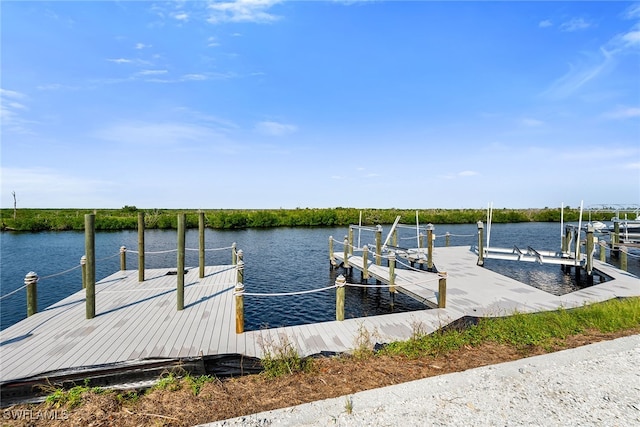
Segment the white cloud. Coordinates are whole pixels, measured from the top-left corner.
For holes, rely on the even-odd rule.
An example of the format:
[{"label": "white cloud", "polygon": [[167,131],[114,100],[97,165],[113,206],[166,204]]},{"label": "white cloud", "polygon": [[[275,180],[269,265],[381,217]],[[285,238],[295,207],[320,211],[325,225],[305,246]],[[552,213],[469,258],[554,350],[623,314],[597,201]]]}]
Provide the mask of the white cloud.
[{"label": "white cloud", "polygon": [[540,28],[544,28],[551,27],[553,25],[551,21],[549,20],[542,20],[544,21],[540,21],[538,25]]},{"label": "white cloud", "polygon": [[185,12],[180,12],[173,15],[174,20],[175,19],[183,22],[187,22],[189,19],[189,15]]},{"label": "white cloud", "polygon": [[136,75],[144,76],[155,75],[160,75],[167,74],[168,72],[168,70],[143,70],[141,71],[136,73]]},{"label": "white cloud", "polygon": [[297,127],[293,125],[281,123],[273,121],[261,121],[256,126],[257,131],[261,133],[273,136],[282,136],[286,135],[291,134],[297,131]]},{"label": "white cloud", "polygon": [[31,134],[34,132],[28,126],[36,122],[23,118],[23,113],[29,109],[24,103],[28,98],[25,94],[15,91],[0,88],[0,120],[4,129],[15,133],[26,134]]},{"label": "white cloud", "polygon": [[212,24],[224,22],[242,22],[265,23],[274,22],[280,18],[266,11],[281,1],[279,0],[237,0],[233,1],[216,2],[209,4],[208,8],[210,12],[209,18],[206,20]]},{"label": "white cloud", "polygon": [[210,47],[215,47],[220,46],[220,45],[215,37],[209,37],[207,40],[207,46]]},{"label": "white cloud", "polygon": [[582,18],[572,18],[572,19],[561,24],[560,25],[560,30],[566,32],[572,32],[581,30],[585,30],[593,25],[592,23],[588,22]]},{"label": "white cloud", "polygon": [[636,3],[627,8],[623,14],[624,19],[640,19],[640,3]]},{"label": "white cloud", "polygon": [[524,118],[520,120],[520,124],[526,127],[539,127],[545,124],[544,123],[544,122],[540,120],[531,118]]},{"label": "white cloud", "polygon": [[140,50],[147,48],[153,47],[151,45],[147,45],[143,43],[136,43],[135,48],[135,49]]},{"label": "white cloud", "polygon": [[116,58],[114,59],[107,59],[107,61],[116,63],[120,64],[131,63],[133,62],[133,60],[124,58]]},{"label": "white cloud", "polygon": [[199,81],[206,80],[208,79],[207,75],[203,74],[198,74],[194,73],[192,74],[187,74],[182,76],[182,79],[186,81]]},{"label": "white cloud", "polygon": [[597,54],[585,55],[583,62],[576,65],[569,63],[569,70],[566,74],[555,81],[552,84],[542,95],[554,98],[564,98],[571,95],[586,84],[600,75],[611,67],[613,58],[612,53],[602,48]]},{"label": "white cloud", "polygon": [[479,175],[478,172],[473,171],[469,170],[467,170],[458,173],[458,176],[463,177],[474,176]]},{"label": "white cloud", "polygon": [[164,122],[160,123],[148,122],[123,122],[96,131],[91,135],[99,139],[131,145],[178,145],[186,143],[205,143],[209,144],[218,139],[221,135],[216,129],[203,125],[181,122]]},{"label": "white cloud", "polygon": [[603,114],[603,117],[610,119],[618,119],[616,120],[640,117],[640,107],[620,107],[615,110]]}]

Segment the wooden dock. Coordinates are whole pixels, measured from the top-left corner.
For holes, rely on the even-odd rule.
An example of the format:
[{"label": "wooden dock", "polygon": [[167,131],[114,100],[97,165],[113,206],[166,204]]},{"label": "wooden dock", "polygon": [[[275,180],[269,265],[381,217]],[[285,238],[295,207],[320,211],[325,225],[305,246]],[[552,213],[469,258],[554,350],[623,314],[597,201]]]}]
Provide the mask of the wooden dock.
[{"label": "wooden dock", "polygon": [[[640,278],[597,261],[595,268],[613,279],[563,296],[555,296],[476,265],[477,257],[468,247],[437,248],[433,261],[439,271],[447,271],[447,308],[381,315],[362,318],[235,333],[234,288],[236,284],[236,265],[206,266],[204,279],[199,278],[198,268],[189,268],[185,277],[184,310],[176,310],[176,275],[167,275],[170,269],[145,270],[145,282],[138,282],[138,270],[126,270],[115,273],[96,283],[96,316],[91,319],[85,319],[85,291],[80,291],[2,331],[0,341],[1,387],[31,378],[44,378],[62,370],[86,370],[123,362],[140,363],[157,360],[205,357],[211,355],[240,355],[259,358],[272,347],[288,342],[303,356],[327,352],[344,352],[356,348],[356,342],[365,328],[371,335],[371,341],[381,343],[409,338],[416,329],[429,333],[465,316],[499,316],[511,314],[514,310],[532,312],[574,307],[618,297],[640,296]],[[436,274],[396,268],[396,285],[398,289],[433,306],[437,303],[438,280]],[[370,263],[368,272],[384,282],[388,276],[388,268]],[[349,265],[362,269],[362,257],[349,256]]]}]

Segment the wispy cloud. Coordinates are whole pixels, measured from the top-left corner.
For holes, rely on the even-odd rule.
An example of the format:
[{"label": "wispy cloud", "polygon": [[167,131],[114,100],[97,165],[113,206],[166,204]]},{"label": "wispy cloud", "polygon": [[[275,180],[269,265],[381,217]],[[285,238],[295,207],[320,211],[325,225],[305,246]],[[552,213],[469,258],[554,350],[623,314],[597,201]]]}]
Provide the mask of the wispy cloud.
[{"label": "wispy cloud", "polygon": [[123,64],[132,63],[133,61],[134,60],[123,58],[108,58],[107,61],[119,64]]},{"label": "wispy cloud", "polygon": [[137,44],[133,47],[137,50],[140,50],[152,47],[153,46],[142,43],[135,43]]},{"label": "wispy cloud", "polygon": [[294,125],[276,122],[274,121],[261,121],[256,126],[256,130],[261,133],[268,135],[275,136],[283,136],[291,134],[297,131],[297,127]]},{"label": "wispy cloud", "polygon": [[603,115],[604,118],[616,120],[622,120],[632,118],[640,117],[640,107],[626,107],[620,106],[616,110],[605,113]]},{"label": "wispy cloud", "polygon": [[583,30],[590,28],[593,24],[589,22],[582,18],[573,18],[568,21],[562,23],[559,27],[561,31],[568,32],[573,32]]},{"label": "wispy cloud", "polygon": [[479,175],[479,173],[475,171],[467,170],[466,171],[462,171],[458,173],[458,176],[463,177],[475,176]]},{"label": "wispy cloud", "polygon": [[179,12],[174,14],[173,13],[173,18],[179,21],[186,22],[188,22],[189,18],[189,14],[185,12]]},{"label": "wispy cloud", "polygon": [[137,72],[136,75],[143,76],[160,75],[167,74],[168,72],[168,70],[144,70]]},{"label": "wispy cloud", "polygon": [[207,46],[210,47],[215,47],[220,46],[220,45],[216,38],[214,37],[209,37],[207,40]]},{"label": "wispy cloud", "polygon": [[635,3],[630,6],[624,11],[623,16],[624,19],[640,19],[640,3]]},{"label": "wispy cloud", "polygon": [[26,134],[31,134],[33,133],[29,126],[34,123],[36,123],[23,117],[23,113],[29,110],[25,103],[28,99],[27,95],[19,92],[0,88],[0,118],[3,128],[11,131],[15,133]]},{"label": "wispy cloud", "polygon": [[550,87],[542,95],[552,98],[564,98],[569,96],[589,82],[596,78],[611,66],[613,58],[610,52],[602,48],[599,52],[585,55],[580,63],[574,64],[570,63],[568,72],[564,75],[552,83]]},{"label": "wispy cloud", "polygon": [[532,118],[524,118],[519,121],[519,122],[522,126],[529,127],[539,127],[544,125],[544,122],[540,120]]},{"label": "wispy cloud", "polygon": [[235,1],[227,1],[210,3],[208,7],[210,14],[207,20],[210,23],[237,22],[270,23],[279,19],[281,17],[268,12],[271,7],[281,2],[281,0],[237,0]]},{"label": "wispy cloud", "polygon": [[542,20],[544,21],[540,21],[538,25],[541,28],[545,28],[553,26],[553,25],[552,21],[548,20]]}]

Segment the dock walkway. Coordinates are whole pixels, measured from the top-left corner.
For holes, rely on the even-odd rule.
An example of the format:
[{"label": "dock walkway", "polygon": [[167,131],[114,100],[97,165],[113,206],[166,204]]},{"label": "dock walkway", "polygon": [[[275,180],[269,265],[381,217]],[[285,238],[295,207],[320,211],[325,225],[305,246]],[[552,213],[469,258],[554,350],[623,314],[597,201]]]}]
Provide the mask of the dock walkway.
[{"label": "dock walkway", "polygon": [[[2,331],[0,339],[1,386],[36,376],[43,377],[54,371],[69,369],[86,369],[122,362],[164,359],[193,358],[210,355],[240,355],[261,358],[266,349],[289,342],[304,356],[326,352],[343,352],[356,348],[356,340],[365,328],[371,335],[372,341],[381,343],[409,338],[416,329],[429,333],[464,316],[498,316],[510,314],[515,310],[531,312],[573,307],[618,297],[640,296],[640,278],[597,261],[594,267],[613,279],[606,282],[562,296],[552,295],[476,265],[477,257],[466,247],[437,248],[433,261],[439,271],[447,271],[447,308],[397,313],[353,319],[235,333],[234,287],[236,283],[236,270],[234,265],[205,267],[205,278],[198,278],[198,268],[189,268],[185,278],[185,308],[181,311],[176,310],[176,277],[168,274],[170,268],[146,270],[147,281],[138,282],[138,270],[119,271],[96,283],[96,317],[87,321],[85,317],[85,294],[80,291],[36,314]],[[433,273],[396,269],[396,286],[401,290],[433,304],[437,302],[438,283]],[[370,265],[369,271],[382,279],[389,276],[387,267]],[[356,267],[359,257],[349,257],[349,263]]]}]

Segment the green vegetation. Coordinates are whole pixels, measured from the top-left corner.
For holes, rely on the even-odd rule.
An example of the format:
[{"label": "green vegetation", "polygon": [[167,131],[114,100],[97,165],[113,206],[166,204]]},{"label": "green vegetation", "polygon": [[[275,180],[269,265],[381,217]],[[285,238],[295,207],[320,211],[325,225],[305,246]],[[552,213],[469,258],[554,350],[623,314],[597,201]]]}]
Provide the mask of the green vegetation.
[{"label": "green vegetation", "polygon": [[440,356],[465,346],[476,346],[488,342],[510,345],[521,351],[533,346],[541,346],[548,349],[570,336],[593,330],[605,333],[640,327],[640,298],[617,299],[569,310],[565,309],[531,314],[516,313],[508,317],[490,318],[481,318],[476,325],[461,329],[440,330],[428,335],[421,332],[413,334],[412,338],[406,341],[391,343],[382,350],[380,354],[393,355],[400,355],[414,358],[426,356]]},{"label": "green vegetation", "polygon": [[67,390],[60,388],[54,389],[54,391],[46,397],[45,402],[51,406],[56,408],[65,407],[71,409],[80,405],[84,395],[90,392],[96,394],[100,394],[106,391],[99,387],[88,387],[88,381],[85,380],[85,384],[75,386]]},{"label": "green vegetation", "polygon": [[268,378],[273,378],[296,373],[309,372],[313,365],[313,359],[302,359],[297,351],[286,335],[281,336],[282,343],[276,343],[270,342],[266,343],[262,343],[263,356],[261,360],[263,370],[262,374]]},{"label": "green vegetation", "polygon": [[[198,214],[196,210],[158,209],[139,209],[134,206],[125,206],[120,209],[18,209],[15,218],[13,209],[0,209],[1,230],[30,231],[84,230],[84,215],[88,213],[96,213],[95,227],[100,231],[133,230],[137,229],[138,212],[145,212],[145,227],[151,229],[177,229],[177,213],[186,213],[186,228],[198,228]],[[361,211],[363,225],[390,224],[400,214],[402,223],[415,224],[415,210],[338,208],[313,208],[248,210],[216,209],[204,210],[207,227],[217,229],[230,229],[284,227],[344,226],[358,223]],[[419,209],[419,222],[425,224],[470,224],[486,220],[486,211],[479,209]],[[492,222],[497,223],[530,222],[560,222],[560,209],[504,209],[494,209]],[[579,217],[579,210],[575,209],[565,208],[565,221],[577,221]],[[608,220],[612,213],[602,212],[592,215],[592,220]]]}]

